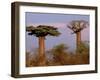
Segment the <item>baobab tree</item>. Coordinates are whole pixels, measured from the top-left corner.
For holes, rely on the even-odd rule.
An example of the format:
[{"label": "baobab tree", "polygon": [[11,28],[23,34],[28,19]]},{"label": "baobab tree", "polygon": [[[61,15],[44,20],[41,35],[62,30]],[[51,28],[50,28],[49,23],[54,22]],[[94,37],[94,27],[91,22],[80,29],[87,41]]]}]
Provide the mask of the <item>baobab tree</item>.
[{"label": "baobab tree", "polygon": [[88,26],[88,22],[84,20],[75,20],[71,21],[69,25],[67,25],[69,29],[70,29],[74,32],[71,34],[74,34],[75,32],[76,36],[76,40],[77,50],[78,48],[78,47],[81,43],[81,31]]},{"label": "baobab tree", "polygon": [[46,65],[45,52],[45,40],[46,36],[59,36],[60,34],[60,32],[56,29],[59,29],[52,26],[42,25],[40,25],[36,27],[32,26],[30,26],[26,27],[26,31],[30,32],[27,34],[32,35],[33,35],[37,37],[38,37],[39,43],[39,54],[38,65],[42,66]]}]

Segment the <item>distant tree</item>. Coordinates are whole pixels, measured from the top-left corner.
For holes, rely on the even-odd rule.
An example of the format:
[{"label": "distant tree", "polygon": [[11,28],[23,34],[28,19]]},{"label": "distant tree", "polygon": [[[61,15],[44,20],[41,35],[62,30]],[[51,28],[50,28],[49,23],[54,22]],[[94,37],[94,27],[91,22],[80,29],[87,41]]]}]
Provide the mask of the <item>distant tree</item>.
[{"label": "distant tree", "polygon": [[82,53],[86,54],[89,53],[89,43],[85,41],[83,43],[82,41],[77,50],[77,51],[79,54]]},{"label": "distant tree", "polygon": [[30,26],[26,27],[26,31],[30,32],[27,34],[32,35],[33,35],[39,38],[39,65],[41,65],[42,66],[46,64],[45,55],[45,40],[46,36],[59,36],[60,34],[60,33],[57,28],[56,28],[53,26],[44,25],[40,25],[36,27],[32,26]]},{"label": "distant tree", "polygon": [[77,49],[81,42],[81,31],[85,28],[87,27],[88,23],[87,21],[83,20],[74,20],[72,21],[71,21],[69,25],[67,25],[69,29],[70,29],[74,32],[71,34],[74,34],[75,32],[76,36],[76,41]]},{"label": "distant tree", "polygon": [[[89,62],[89,43],[85,41],[86,42],[81,42],[81,43],[78,48],[77,51],[76,58],[77,62],[83,64],[88,64]],[[77,59],[78,59],[79,60],[77,60]]]}]

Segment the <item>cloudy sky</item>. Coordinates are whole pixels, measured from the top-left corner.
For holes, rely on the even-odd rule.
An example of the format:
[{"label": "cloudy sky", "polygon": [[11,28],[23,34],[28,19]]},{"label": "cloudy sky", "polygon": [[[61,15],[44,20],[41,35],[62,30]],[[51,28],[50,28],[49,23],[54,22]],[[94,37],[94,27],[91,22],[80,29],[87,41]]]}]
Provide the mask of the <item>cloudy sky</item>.
[{"label": "cloudy sky", "polygon": [[[26,12],[26,26],[33,25],[33,26],[44,25],[48,25],[53,26],[58,28],[58,29],[62,34],[58,37],[47,36],[45,42],[46,50],[50,49],[54,46],[58,44],[62,43],[66,44],[69,48],[69,51],[74,51],[76,46],[76,36],[75,34],[71,34],[72,31],[68,28],[67,27],[67,26],[69,23],[70,22],[73,20],[84,20],[89,22],[89,15],[84,15],[68,14],[55,14],[51,13],[53,14],[49,13],[34,13]],[[29,36],[26,31],[26,51],[32,52],[35,48],[38,48],[38,38],[34,36]],[[88,27],[84,29],[81,33],[82,41],[89,41],[89,27]]]}]

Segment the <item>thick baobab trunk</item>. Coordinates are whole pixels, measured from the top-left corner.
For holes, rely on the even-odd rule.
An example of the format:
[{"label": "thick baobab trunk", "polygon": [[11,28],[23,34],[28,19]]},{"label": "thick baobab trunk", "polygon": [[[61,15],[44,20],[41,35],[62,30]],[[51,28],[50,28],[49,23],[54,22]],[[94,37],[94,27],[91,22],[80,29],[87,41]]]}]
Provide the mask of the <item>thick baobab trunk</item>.
[{"label": "thick baobab trunk", "polygon": [[45,53],[45,37],[39,37],[39,58],[38,62],[39,60],[38,65],[40,66],[44,66],[46,64]]},{"label": "thick baobab trunk", "polygon": [[77,40],[76,41],[77,49],[78,49],[81,43],[81,32],[77,32],[76,35]]}]

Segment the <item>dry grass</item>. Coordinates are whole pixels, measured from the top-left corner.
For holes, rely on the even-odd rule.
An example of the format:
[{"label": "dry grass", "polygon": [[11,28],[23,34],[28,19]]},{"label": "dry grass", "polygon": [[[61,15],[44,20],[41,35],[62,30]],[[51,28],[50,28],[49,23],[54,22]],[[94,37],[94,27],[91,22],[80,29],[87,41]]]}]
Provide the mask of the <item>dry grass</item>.
[{"label": "dry grass", "polygon": [[[89,46],[86,42],[82,42],[79,48],[79,49],[76,50],[76,53],[71,53],[67,51],[68,47],[66,45],[62,44],[57,45],[52,48],[51,50],[47,51],[46,51],[45,55],[46,53],[46,62],[45,66],[51,66],[66,65],[72,65],[85,64],[89,64]],[[29,53],[26,53],[26,67],[40,66],[37,64],[39,63],[38,60],[38,56],[35,56]]]}]

